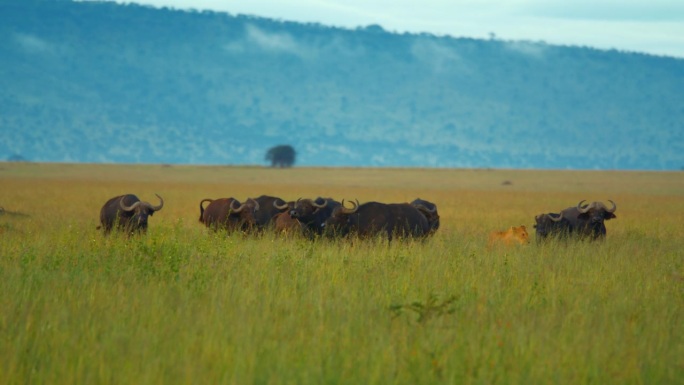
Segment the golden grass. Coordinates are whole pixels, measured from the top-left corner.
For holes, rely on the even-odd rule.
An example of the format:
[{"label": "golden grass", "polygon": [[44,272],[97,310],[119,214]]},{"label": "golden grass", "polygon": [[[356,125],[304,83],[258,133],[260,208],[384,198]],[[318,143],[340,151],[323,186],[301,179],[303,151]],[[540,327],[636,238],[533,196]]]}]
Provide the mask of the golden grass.
[{"label": "golden grass", "polygon": [[[0,218],[0,384],[46,383],[299,383],[401,384],[472,383],[680,383],[684,375],[683,301],[684,284],[683,241],[684,180],[679,173],[482,170],[370,169],[271,169],[267,168],[134,165],[0,164],[0,204],[9,212]],[[442,226],[436,235],[425,242],[337,241],[231,235],[210,232],[198,223],[200,199],[232,196],[242,200],[263,194],[277,195],[287,199],[322,196],[368,201],[403,202],[419,197],[438,203]],[[607,222],[608,240],[600,243],[555,243],[510,247],[487,247],[489,232],[526,224],[533,239],[533,216],[576,204],[581,199],[617,202],[617,219]],[[105,239],[96,229],[100,207],[109,197],[129,192],[154,202],[156,192],[165,198],[166,207],[151,218],[148,236],[129,238],[117,235]]]}]

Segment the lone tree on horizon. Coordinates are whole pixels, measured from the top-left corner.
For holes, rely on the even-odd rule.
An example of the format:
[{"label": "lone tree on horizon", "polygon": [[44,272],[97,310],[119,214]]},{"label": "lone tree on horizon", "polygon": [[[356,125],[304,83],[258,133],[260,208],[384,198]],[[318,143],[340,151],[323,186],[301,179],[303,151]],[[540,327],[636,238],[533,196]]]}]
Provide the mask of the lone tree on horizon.
[{"label": "lone tree on horizon", "polygon": [[271,167],[278,167],[282,168],[291,167],[295,162],[296,153],[293,147],[289,145],[279,145],[271,148],[267,151],[265,158],[266,160],[271,162]]}]

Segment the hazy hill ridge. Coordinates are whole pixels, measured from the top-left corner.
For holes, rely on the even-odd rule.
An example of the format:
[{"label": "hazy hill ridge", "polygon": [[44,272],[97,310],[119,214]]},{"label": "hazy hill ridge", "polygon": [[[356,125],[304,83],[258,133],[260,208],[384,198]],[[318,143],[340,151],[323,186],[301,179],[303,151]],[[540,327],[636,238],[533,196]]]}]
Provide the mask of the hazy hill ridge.
[{"label": "hazy hill ridge", "polygon": [[263,164],[267,148],[287,142],[298,150],[298,164],[313,165],[645,169],[679,169],[684,167],[684,59],[575,47],[556,46],[535,42],[439,37],[428,34],[394,34],[374,25],[353,30],[213,12],[185,11],[101,2],[7,0],[0,3],[0,160],[18,155],[36,161]]}]

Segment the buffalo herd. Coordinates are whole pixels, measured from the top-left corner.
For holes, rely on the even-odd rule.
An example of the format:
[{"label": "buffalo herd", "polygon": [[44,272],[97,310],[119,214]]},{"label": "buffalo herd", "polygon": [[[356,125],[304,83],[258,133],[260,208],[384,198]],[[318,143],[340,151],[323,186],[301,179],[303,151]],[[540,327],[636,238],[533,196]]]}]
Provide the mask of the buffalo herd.
[{"label": "buffalo herd", "polygon": [[[234,198],[210,199],[200,200],[200,222],[214,230],[219,230],[252,232],[275,231],[279,233],[297,233],[312,238],[319,236],[332,237],[355,236],[365,238],[381,236],[391,241],[394,237],[406,238],[424,238],[432,234],[439,226],[439,217],[435,204],[419,199],[411,203],[390,204],[377,202],[366,203],[337,201],[332,198],[319,197],[315,199],[303,198],[289,202],[277,197],[263,195],[257,198],[248,198],[243,204]],[[204,202],[210,202],[205,209]]]},{"label": "buffalo herd", "polygon": [[[392,203],[348,201],[319,197],[315,199],[301,198],[294,201],[287,201],[278,197],[263,195],[256,198],[247,198],[243,203],[234,198],[202,199],[199,203],[199,222],[215,231],[254,233],[273,231],[279,234],[299,234],[309,238],[324,237],[351,237],[364,238],[381,237],[390,241],[395,238],[427,238],[439,230],[440,220],[436,204],[419,198],[409,203]],[[574,239],[599,240],[606,237],[605,221],[615,218],[616,204],[610,199],[610,208],[601,202],[586,203],[583,199],[575,206],[569,207],[557,213],[543,213],[535,216],[536,241],[542,242],[548,239]],[[142,201],[132,194],[126,194],[109,199],[100,210],[100,228],[107,234],[115,228],[128,234],[145,233],[148,226],[148,217],[164,207],[164,200],[158,194],[159,204],[155,205]],[[489,243],[524,244],[529,243],[529,236],[525,225],[490,233]]]}]

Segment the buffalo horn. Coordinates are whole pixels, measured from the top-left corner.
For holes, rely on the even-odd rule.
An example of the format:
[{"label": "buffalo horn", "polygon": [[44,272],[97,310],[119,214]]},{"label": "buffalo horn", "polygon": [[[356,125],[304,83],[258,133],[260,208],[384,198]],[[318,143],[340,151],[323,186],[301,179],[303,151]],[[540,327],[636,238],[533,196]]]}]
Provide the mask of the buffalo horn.
[{"label": "buffalo horn", "polygon": [[609,202],[612,204],[612,208],[610,209],[605,210],[610,213],[612,213],[616,211],[616,205],[612,200],[608,200],[608,202]]},{"label": "buffalo horn", "polygon": [[558,222],[562,220],[563,216],[563,212],[561,212],[557,218],[549,214],[546,214],[547,217],[551,220],[555,222]]},{"label": "buffalo horn", "polygon": [[123,202],[123,196],[120,200],[120,208],[125,211],[129,212],[135,210],[141,203],[141,201],[138,201],[129,206],[126,206]]},{"label": "buffalo horn", "polygon": [[344,214],[350,214],[355,213],[358,209],[358,200],[356,200],[356,203],[350,201],[353,207],[352,208],[348,208],[344,206],[345,200],[344,202],[344,198],[341,203],[341,213]]},{"label": "buffalo horn", "polygon": [[327,204],[327,199],[323,199],[324,203],[322,204],[317,204],[315,200],[311,200],[312,205],[317,208],[322,208],[326,206]]},{"label": "buffalo horn", "polygon": [[579,202],[577,206],[578,211],[583,214],[589,211],[591,207],[591,205],[586,206],[588,207],[582,208],[582,204],[586,201],[584,200],[583,200]]},{"label": "buffalo horn", "polygon": [[436,207],[432,209],[431,209],[426,206],[422,204],[416,204],[414,207],[422,211],[424,211],[428,213],[434,213],[437,211]]},{"label": "buffalo horn", "polygon": [[236,213],[240,213],[243,209],[245,205],[246,204],[241,204],[238,208],[234,207],[235,202],[240,203],[236,200],[232,200],[230,204],[230,208],[231,212]]},{"label": "buffalo horn", "polygon": [[247,201],[249,201],[253,202],[254,206],[254,210],[259,210],[259,206],[260,207],[258,202],[252,198],[248,198]]},{"label": "buffalo horn", "polygon": [[155,193],[155,194],[158,198],[160,200],[160,204],[156,206],[151,206],[150,204],[150,207],[153,211],[157,211],[161,210],[164,204],[164,202],[161,196]]},{"label": "buffalo horn", "polygon": [[281,205],[279,205],[277,200],[273,202],[273,206],[279,210],[283,210],[288,209],[289,206],[288,203],[283,201],[284,203]]}]

